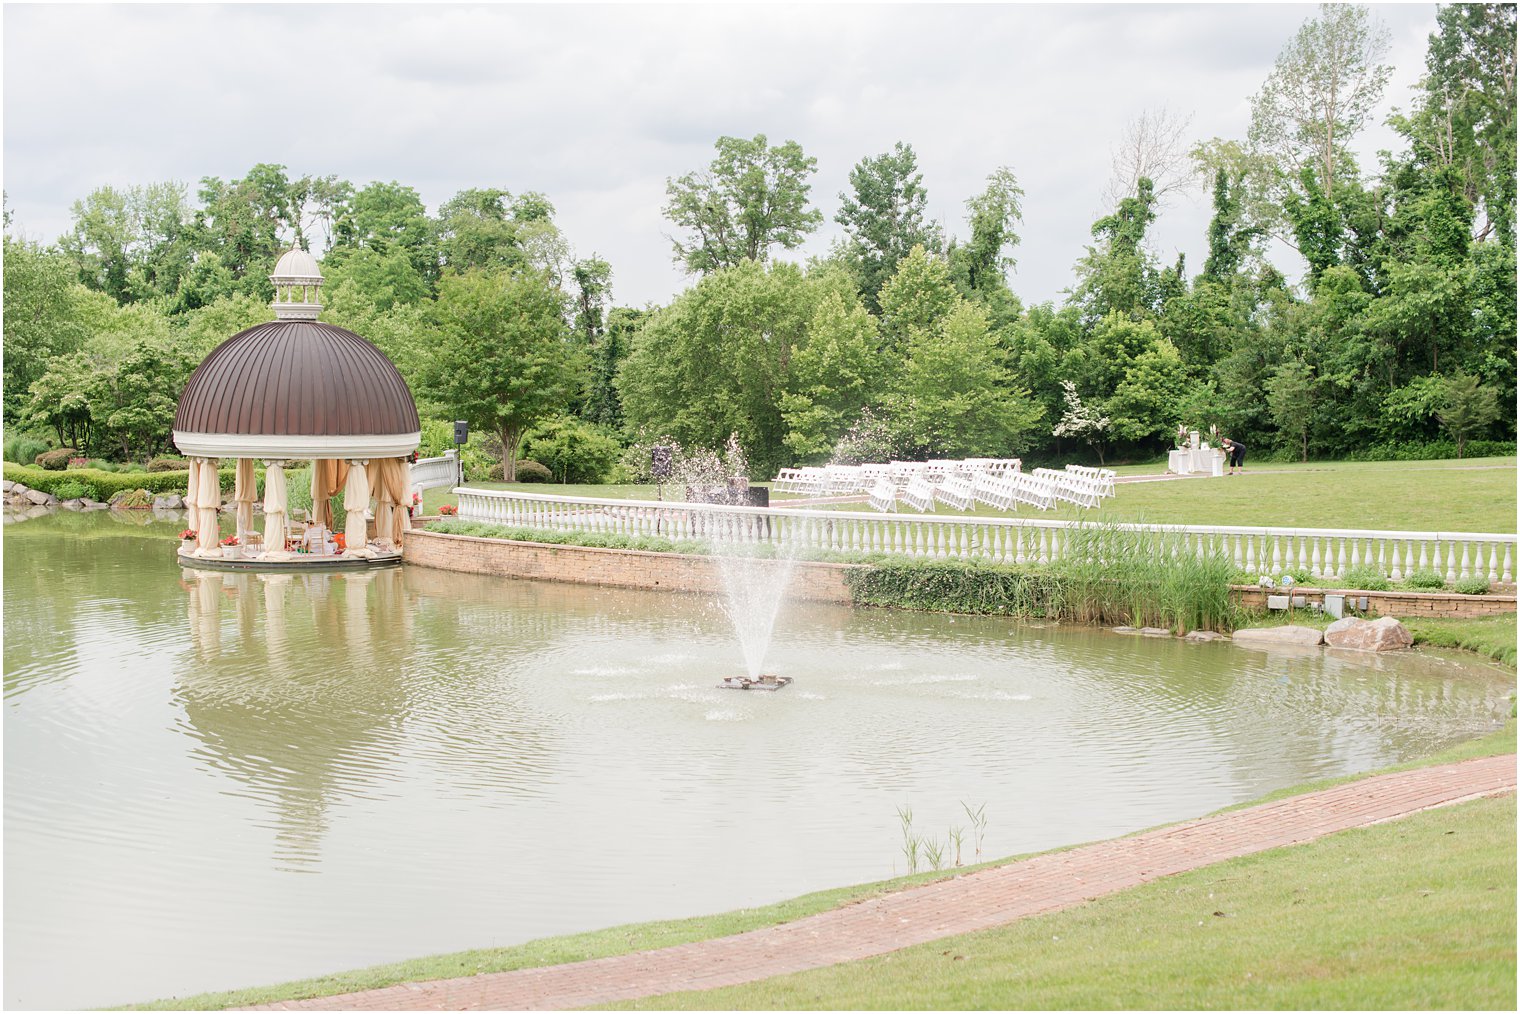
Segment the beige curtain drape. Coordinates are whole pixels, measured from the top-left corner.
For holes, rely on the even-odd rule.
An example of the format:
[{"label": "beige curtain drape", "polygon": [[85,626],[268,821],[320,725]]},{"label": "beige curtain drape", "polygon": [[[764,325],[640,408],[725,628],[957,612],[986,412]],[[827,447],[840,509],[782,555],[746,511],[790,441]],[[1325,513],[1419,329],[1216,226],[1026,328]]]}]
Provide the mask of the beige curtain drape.
[{"label": "beige curtain drape", "polygon": [[238,458],[235,476],[234,499],[237,505],[236,514],[236,529],[240,542],[246,543],[246,534],[253,531],[253,506],[257,496],[257,478],[254,460],[247,458]]},{"label": "beige curtain drape", "polygon": [[196,529],[198,533],[196,555],[217,556],[221,555],[219,544],[219,528],[218,513],[221,502],[220,482],[217,459],[207,458],[201,464],[198,486],[198,503]]},{"label": "beige curtain drape", "polygon": [[345,488],[349,467],[348,462],[338,459],[313,459],[312,464],[312,474],[311,491],[313,504],[311,521],[315,524],[322,524],[330,530],[335,528],[331,508],[330,499],[341,489]]},{"label": "beige curtain drape", "polygon": [[287,482],[281,461],[266,462],[264,509],[265,521],[265,552],[284,554],[287,535],[287,515],[288,505]]},{"label": "beige curtain drape", "polygon": [[375,521],[377,539],[387,541],[397,548],[401,547],[408,524],[406,504],[410,486],[409,477],[409,465],[404,458],[371,459],[367,469],[367,477],[376,502]]},{"label": "beige curtain drape", "polygon": [[344,492],[346,517],[345,528],[346,555],[368,555],[367,544],[367,511],[370,498],[369,483],[365,467],[350,467],[348,471]]}]

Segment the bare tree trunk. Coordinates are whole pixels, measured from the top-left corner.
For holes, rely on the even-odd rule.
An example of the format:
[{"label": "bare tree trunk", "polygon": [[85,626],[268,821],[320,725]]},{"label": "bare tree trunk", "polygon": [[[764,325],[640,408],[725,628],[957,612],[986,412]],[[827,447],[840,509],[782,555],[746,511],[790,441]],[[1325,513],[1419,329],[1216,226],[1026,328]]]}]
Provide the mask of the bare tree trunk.
[{"label": "bare tree trunk", "polygon": [[500,430],[500,436],[503,447],[503,481],[508,482],[517,482],[516,471],[518,459],[518,449],[523,430],[522,425],[503,425]]}]

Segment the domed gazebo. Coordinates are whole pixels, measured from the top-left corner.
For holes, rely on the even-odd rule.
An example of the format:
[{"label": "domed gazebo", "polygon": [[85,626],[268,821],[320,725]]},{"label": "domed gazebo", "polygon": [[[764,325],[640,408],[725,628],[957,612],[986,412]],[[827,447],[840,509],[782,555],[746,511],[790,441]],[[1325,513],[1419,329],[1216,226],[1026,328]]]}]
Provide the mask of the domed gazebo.
[{"label": "domed gazebo", "polygon": [[[281,257],[270,277],[276,289],[273,321],[244,330],[218,345],[193,372],[179,401],[173,428],[173,443],[191,460],[187,505],[198,536],[195,548],[182,547],[181,553],[193,559],[221,558],[217,518],[221,497],[217,469],[220,458],[237,460],[236,498],[240,543],[262,542],[261,560],[273,563],[297,562],[288,542],[285,466],[291,460],[312,460],[312,525],[335,529],[328,500],[343,487],[345,503],[344,536],[348,561],[397,559],[405,530],[410,486],[408,459],[420,443],[420,422],[412,395],[396,368],[378,348],[356,333],[318,321],[322,276],[316,261],[307,252],[294,248]],[[264,533],[253,533],[257,458],[265,462]],[[375,505],[376,539],[367,538],[367,510],[373,494]]]}]

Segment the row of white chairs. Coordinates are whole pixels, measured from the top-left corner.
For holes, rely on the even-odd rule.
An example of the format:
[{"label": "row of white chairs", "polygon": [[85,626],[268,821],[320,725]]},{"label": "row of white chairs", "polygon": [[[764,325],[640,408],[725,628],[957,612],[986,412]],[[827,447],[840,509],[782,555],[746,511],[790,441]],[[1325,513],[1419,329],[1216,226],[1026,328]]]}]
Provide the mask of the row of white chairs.
[{"label": "row of white chairs", "polygon": [[1060,471],[1052,469],[1036,468],[1032,474],[1051,483],[1055,498],[1087,508],[1097,507],[1104,495],[1104,487],[1102,479],[1066,470]]},{"label": "row of white chairs", "polygon": [[870,463],[852,466],[836,465],[781,469],[773,481],[773,490],[810,496],[841,496],[864,492],[869,493],[882,481],[890,482],[899,492],[905,490],[915,477],[924,477],[936,485],[947,479],[962,479],[970,482],[983,473],[1003,477],[1021,472],[1021,459],[972,458],[960,460],[932,460],[921,462],[894,461],[889,463]]},{"label": "row of white chairs", "polygon": [[938,502],[960,510],[969,510],[976,501],[1003,510],[1017,510],[1020,504],[1043,510],[1052,509],[1060,500],[1088,508],[1097,507],[1104,496],[1112,496],[1116,476],[1112,470],[1070,465],[1064,470],[1037,468],[1032,473],[1012,472],[1000,476],[989,471],[977,472],[969,480],[952,475],[936,481],[928,475],[915,475],[903,490],[897,490],[887,478],[879,479],[869,492],[868,503],[878,511],[895,511],[898,497],[922,513],[935,511]]}]

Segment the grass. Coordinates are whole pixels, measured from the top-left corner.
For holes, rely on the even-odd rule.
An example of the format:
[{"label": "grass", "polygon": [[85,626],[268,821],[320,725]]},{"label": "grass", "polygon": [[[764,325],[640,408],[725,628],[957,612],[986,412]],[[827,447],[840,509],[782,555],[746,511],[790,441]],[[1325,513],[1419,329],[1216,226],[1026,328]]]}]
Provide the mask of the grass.
[{"label": "grass", "polygon": [[[1038,922],[1039,931],[1018,936],[1001,950],[1042,945],[1052,937],[1096,932],[1120,913],[1129,936],[1103,941],[1110,948],[1132,947],[1136,940],[1151,948],[1171,937],[1169,960],[1195,961],[1199,943],[1214,947],[1219,941],[1192,933],[1200,917],[1171,895],[1200,900],[1195,885],[1251,883],[1251,893],[1232,897],[1232,914],[1253,913],[1252,930],[1288,917],[1309,918],[1314,939],[1323,940],[1326,954],[1341,954],[1386,920],[1385,902],[1431,889],[1430,866],[1440,866],[1439,877],[1458,881],[1456,902],[1441,894],[1442,922],[1432,947],[1448,959],[1456,941],[1483,937],[1481,983],[1485,991],[1492,987],[1492,938],[1508,941],[1508,981],[1514,989],[1514,812],[1511,798],[1508,814],[1488,815],[1480,804],[1433,812],[1371,829],[1400,847],[1396,858],[1386,856],[1387,841],[1365,841],[1366,832],[1347,832],[1299,849],[1282,849],[1177,876],[1070,911],[1019,922],[994,933],[1008,933]],[[892,891],[1026,858],[1018,855],[983,864],[814,893],[773,905],[696,918],[645,923],[535,941],[517,947],[485,949],[428,957],[282,984],[157,1001],[123,1009],[214,1010],[377,988],[393,984],[573,962],[713,938],[792,921]],[[948,986],[934,963],[946,949],[970,957],[961,945],[974,937],[961,937],[921,947],[924,964],[885,993],[884,1007],[1013,1008],[1024,1006],[1312,1006],[1316,1004],[1254,998],[1252,1002],[1226,1002],[1227,982],[1213,983],[1209,999],[1190,1003],[1153,1001],[1137,987],[1128,1001],[1039,1003],[1029,995],[989,995],[982,1003],[913,984],[913,976],[934,973],[932,981]],[[739,995],[694,993],[640,1001],[645,1008],[760,1006],[844,1008],[857,1005],[811,984],[811,1002],[795,995],[745,1004]],[[1334,859],[1322,882],[1338,893],[1334,905],[1318,900],[1312,908],[1297,908],[1288,882],[1304,877],[1301,853],[1329,848]],[[1512,719],[1500,733],[1459,745],[1436,756],[1386,769],[1395,770],[1515,752],[1516,724]],[[1299,930],[1255,941],[1245,955],[1267,969],[1289,959],[1272,952],[1272,947],[1292,947],[1292,960],[1303,961]],[[850,990],[870,986],[870,980],[893,971],[894,956],[871,963],[856,962],[821,971],[843,975]],[[1088,989],[1099,989],[1108,976],[1134,974],[1135,968],[1113,969],[1100,978],[1081,975],[1094,955],[1085,948],[1064,950]],[[1021,978],[1032,954],[1020,953],[1010,958],[981,959]],[[1264,799],[1280,798],[1366,776],[1351,776],[1275,792]],[[1347,875],[1375,867],[1378,882],[1355,881],[1360,890],[1343,890]],[[1490,892],[1485,881],[1497,867],[1507,872],[1509,887]],[[1380,1005],[1414,1007],[1441,1006],[1423,995]],[[1442,833],[1432,842],[1416,823],[1441,820]],[[784,978],[742,988],[746,990],[793,989]],[[1337,1005],[1355,1007],[1379,1006],[1359,993]],[[954,962],[952,979],[980,966]],[[1209,916],[1204,925],[1233,929],[1236,925]],[[1452,907],[1468,921],[1448,925]],[[1486,1006],[1475,994],[1460,1006]],[[1427,928],[1398,922],[1400,933]],[[1407,834],[1414,834],[1412,849],[1399,844]],[[1338,936],[1339,928],[1349,925],[1357,934]],[[1177,974],[1187,980],[1194,972],[1186,968]],[[1146,971],[1141,978],[1150,983],[1156,976]],[[1469,851],[1451,853],[1453,843]],[[1377,948],[1395,946],[1383,938]]]},{"label": "grass", "polygon": [[[1516,458],[1492,458],[1411,462],[1313,462],[1306,464],[1265,464],[1235,476],[1120,484],[1115,495],[1095,511],[1064,504],[1051,511],[1021,510],[1020,516],[1059,520],[1098,520],[1146,523],[1511,533],[1516,531]],[[1121,468],[1120,475],[1160,475],[1164,465]],[[1004,512],[981,506],[966,516],[1005,516]],[[826,508],[837,510],[869,509],[852,503]],[[939,513],[954,516],[960,513],[941,506]]]},{"label": "grass", "polygon": [[996,929],[932,942],[876,958],[719,990],[671,994],[620,1005],[616,1009],[1252,1009],[1401,1008],[1513,1009],[1515,1002],[1515,799],[1511,796],[1473,802],[1190,871],[1069,910],[1026,919]]},{"label": "grass", "polygon": [[[1382,530],[1516,532],[1516,457],[1404,462],[1347,462],[1269,463],[1250,467],[1244,474],[1220,479],[1187,479],[1125,484],[1095,512],[1066,504],[1049,512],[1025,511],[1020,514],[1045,519],[1076,519],[1181,524],[1351,528]],[[478,487],[565,495],[625,499],[656,499],[653,485],[582,485],[471,483]],[[1165,463],[1124,466],[1115,470],[1122,476],[1161,476]],[[423,503],[434,514],[439,504],[456,502],[446,490],[428,490]],[[1003,512],[981,507],[967,516],[1005,516]],[[864,504],[847,504],[823,509],[865,510]],[[665,486],[667,499],[681,494],[678,486]],[[785,494],[774,494],[775,500],[794,499]]]},{"label": "grass", "polygon": [[1415,643],[1471,651],[1514,668],[1517,662],[1517,633],[1516,614],[1509,613],[1472,619],[1406,618],[1402,620],[1413,636]]}]

